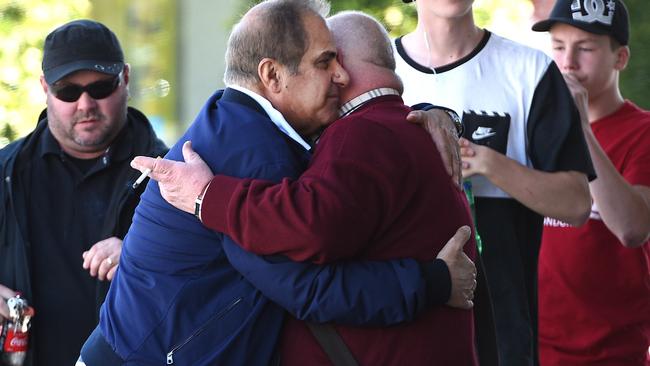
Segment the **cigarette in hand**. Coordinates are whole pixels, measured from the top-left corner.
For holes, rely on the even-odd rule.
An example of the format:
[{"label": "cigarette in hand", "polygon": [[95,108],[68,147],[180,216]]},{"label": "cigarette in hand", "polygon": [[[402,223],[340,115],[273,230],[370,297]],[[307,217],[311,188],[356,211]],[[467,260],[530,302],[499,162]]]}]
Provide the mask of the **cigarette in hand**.
[{"label": "cigarette in hand", "polygon": [[[133,184],[131,188],[135,189],[143,182],[146,177],[150,174],[151,170],[150,168],[146,168]],[[158,160],[162,158],[159,156],[155,159]]]}]

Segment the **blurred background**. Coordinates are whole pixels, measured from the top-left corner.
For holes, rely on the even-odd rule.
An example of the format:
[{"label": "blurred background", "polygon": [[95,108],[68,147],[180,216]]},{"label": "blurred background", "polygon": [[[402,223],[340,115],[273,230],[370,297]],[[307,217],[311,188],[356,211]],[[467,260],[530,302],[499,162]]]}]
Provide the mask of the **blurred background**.
[{"label": "blurred background", "polygon": [[[116,33],[124,49],[126,61],[131,64],[130,104],[144,112],[149,117],[158,133],[168,144],[173,144],[192,120],[207,98],[214,90],[223,87],[224,51],[230,29],[243,12],[258,1],[220,0],[0,0],[0,147],[13,140],[30,132],[36,124],[38,115],[46,105],[40,82],[43,39],[51,30],[73,19],[90,18],[104,23]],[[549,41],[546,34],[529,31],[532,23],[547,16],[555,0],[475,0],[474,6],[475,18],[480,26],[507,37],[546,51]],[[625,0],[631,15],[632,31],[631,47],[632,59],[621,80],[624,95],[646,109],[650,108],[650,0]],[[394,37],[404,34],[416,27],[416,13],[413,5],[405,4],[400,0],[332,0],[332,13],[342,10],[353,9],[366,11],[384,23]]]}]

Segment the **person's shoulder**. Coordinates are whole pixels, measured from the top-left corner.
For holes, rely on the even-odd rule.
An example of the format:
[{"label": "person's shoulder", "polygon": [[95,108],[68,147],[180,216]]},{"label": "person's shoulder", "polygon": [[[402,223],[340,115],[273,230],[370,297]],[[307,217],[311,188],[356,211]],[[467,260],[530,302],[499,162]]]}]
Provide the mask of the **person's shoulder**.
[{"label": "person's shoulder", "polygon": [[3,164],[9,159],[16,155],[20,152],[23,147],[33,145],[38,142],[39,137],[46,128],[47,130],[47,116],[46,109],[43,109],[39,116],[38,121],[34,129],[30,133],[25,136],[15,140],[0,149],[0,160]]},{"label": "person's shoulder", "polygon": [[13,157],[19,152],[25,141],[25,138],[20,138],[8,144],[0,149],[0,164],[4,165],[7,161]]},{"label": "person's shoulder", "polygon": [[406,116],[410,111],[409,107],[401,103],[398,104],[391,100],[385,100],[381,101],[374,101],[365,106],[360,110],[348,116],[341,118],[328,127],[329,130],[331,128],[352,131],[357,131],[361,133],[368,129],[384,129],[388,126],[396,122],[401,122],[405,120]]},{"label": "person's shoulder", "polygon": [[630,151],[636,151],[633,156],[649,156],[650,152],[650,112],[628,100],[626,100],[623,106],[616,112],[608,118],[607,117],[599,122],[605,122],[595,126],[593,131],[599,131],[600,136],[608,135],[615,136],[619,139],[621,146],[625,146]]},{"label": "person's shoulder", "polygon": [[[596,126],[605,125],[609,126],[612,125],[620,125],[622,122],[629,126],[628,129],[634,130],[636,134],[644,133],[650,129],[650,111],[643,108],[631,101],[626,99],[622,106],[608,116],[607,116],[596,122]],[[600,124],[599,122],[605,122]]]},{"label": "person's shoulder", "polygon": [[481,63],[495,72],[503,83],[507,83],[517,89],[532,90],[536,89],[549,73],[555,73],[557,69],[552,59],[542,51],[522,44],[516,41],[506,38],[494,33],[492,33],[484,51],[481,56]]},{"label": "person's shoulder", "polygon": [[645,123],[646,123],[650,122],[650,110],[648,110],[638,105],[630,100],[625,100],[624,106],[628,111],[628,113],[630,113],[634,114],[641,120]]},{"label": "person's shoulder", "polygon": [[[332,140],[348,143],[350,141],[356,143],[366,139],[368,136],[373,136],[378,126],[372,119],[368,118],[366,113],[357,112],[339,119],[335,121],[326,128],[320,139],[319,146],[323,141]],[[364,135],[366,138],[359,138]]]},{"label": "person's shoulder", "polygon": [[41,119],[37,124],[34,130],[28,134],[13,141],[8,144],[1,149],[0,150],[0,160],[3,164],[7,161],[19,154],[23,149],[33,148],[40,141],[39,137],[42,135],[43,131],[47,129],[47,119]]},{"label": "person's shoulder", "polygon": [[397,136],[402,136],[409,133],[409,129],[420,130],[419,126],[406,122],[406,117],[411,109],[407,106],[390,102],[388,103],[375,103],[358,112],[352,114],[336,121],[325,130],[325,134],[331,139],[341,143],[344,141],[348,144],[364,146],[369,144],[374,148],[386,148],[395,144]]},{"label": "person's shoulder", "polygon": [[613,113],[595,122],[591,125],[593,130],[600,137],[611,136],[621,140],[622,143],[629,147],[636,146],[637,149],[641,145],[644,151],[648,151],[650,139],[650,111],[644,109],[638,106],[629,100],[625,100],[624,104]]},{"label": "person's shoulder", "polygon": [[12,175],[14,170],[14,166],[18,156],[24,147],[25,145],[26,137],[23,137],[12,142],[0,149],[0,176],[3,180]]},{"label": "person's shoulder", "polygon": [[167,146],[161,138],[157,136],[156,132],[152,124],[146,115],[136,108],[129,106],[127,110],[127,116],[136,144],[136,150],[141,154],[152,155],[165,155],[168,150]]},{"label": "person's shoulder", "polygon": [[552,60],[548,55],[541,50],[523,44],[508,38],[499,35],[495,33],[491,33],[491,37],[488,44],[503,61],[513,65],[522,65],[526,67],[535,67],[535,69],[546,69]]},{"label": "person's shoulder", "polygon": [[631,102],[627,100],[627,103],[631,111],[632,116],[628,117],[628,119],[634,121],[636,125],[634,129],[638,129],[638,132],[643,135],[644,140],[650,139],[650,111],[642,108]]}]

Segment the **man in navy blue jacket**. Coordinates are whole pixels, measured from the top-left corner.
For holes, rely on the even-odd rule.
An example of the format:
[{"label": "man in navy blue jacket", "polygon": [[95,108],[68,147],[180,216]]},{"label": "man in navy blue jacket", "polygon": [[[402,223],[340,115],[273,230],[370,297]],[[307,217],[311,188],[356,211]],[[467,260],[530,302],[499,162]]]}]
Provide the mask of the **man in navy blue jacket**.
[{"label": "man in navy blue jacket", "polygon": [[[270,279],[286,283],[287,307],[299,319],[360,325],[388,325],[411,320],[425,307],[448,302],[451,291],[447,265],[441,260],[421,264],[408,259],[379,262],[352,263],[321,267],[305,263],[294,263],[282,258],[261,258],[248,255],[249,267],[234,269],[227,259],[232,255],[241,256],[241,249],[228,238],[204,227],[196,217],[174,208],[161,197],[159,186],[152,182],[143,194],[124,244],[119,268],[101,312],[100,324],[82,349],[82,357],[88,365],[116,364],[249,365],[267,365],[276,363],[275,349],[285,312],[244,279],[247,271],[268,270]],[[345,86],[349,77],[336,58],[336,49],[322,17],[326,12],[320,1],[300,1],[272,0],[260,4],[247,13],[231,34],[227,52],[228,67],[225,78],[228,88],[213,95],[180,141],[190,140],[214,172],[240,177],[255,177],[279,181],[283,177],[297,177],[306,167],[310,158],[307,138],[336,119],[338,107],[338,87]],[[169,152],[167,159],[182,160],[182,147],[179,142]]]}]

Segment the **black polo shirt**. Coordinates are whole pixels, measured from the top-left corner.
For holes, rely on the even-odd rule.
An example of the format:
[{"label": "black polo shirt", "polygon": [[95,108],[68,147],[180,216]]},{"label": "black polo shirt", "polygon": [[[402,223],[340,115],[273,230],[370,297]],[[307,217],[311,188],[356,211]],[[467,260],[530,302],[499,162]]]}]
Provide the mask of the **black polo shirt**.
[{"label": "black polo shirt", "polygon": [[26,196],[28,211],[28,234],[31,245],[33,300],[36,312],[32,335],[36,342],[36,365],[73,365],[79,354],[64,354],[57,345],[71,342],[78,351],[97,323],[96,281],[82,266],[82,253],[105,237],[100,237],[108,207],[117,189],[114,177],[122,164],[129,164],[132,149],[129,138],[123,138],[124,130],[100,158],[86,160],[74,159],[64,152],[47,128],[40,137],[31,165],[24,173],[30,175],[29,191]]}]

